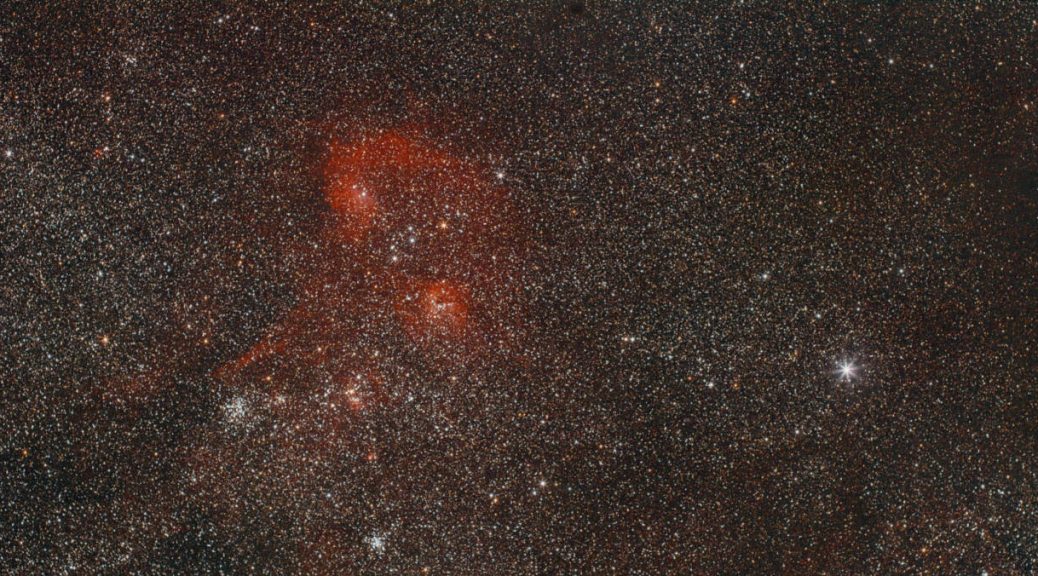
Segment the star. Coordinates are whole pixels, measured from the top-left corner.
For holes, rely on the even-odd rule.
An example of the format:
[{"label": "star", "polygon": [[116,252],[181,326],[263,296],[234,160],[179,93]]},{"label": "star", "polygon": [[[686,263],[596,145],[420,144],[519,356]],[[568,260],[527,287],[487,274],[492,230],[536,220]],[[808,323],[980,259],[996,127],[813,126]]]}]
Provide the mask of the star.
[{"label": "star", "polygon": [[841,381],[849,382],[857,377],[857,372],[859,368],[854,362],[853,360],[843,360],[839,363],[837,372]]}]

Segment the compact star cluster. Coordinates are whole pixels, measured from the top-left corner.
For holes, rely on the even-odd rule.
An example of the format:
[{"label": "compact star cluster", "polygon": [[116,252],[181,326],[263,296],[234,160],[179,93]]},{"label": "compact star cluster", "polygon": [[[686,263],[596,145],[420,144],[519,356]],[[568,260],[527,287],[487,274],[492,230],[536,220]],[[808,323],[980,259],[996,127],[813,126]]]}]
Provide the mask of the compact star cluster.
[{"label": "compact star cluster", "polygon": [[920,574],[1019,575],[1038,573],[1038,350],[1038,6],[1029,3],[503,2],[13,2],[0,12],[0,574],[446,575],[641,574]]}]

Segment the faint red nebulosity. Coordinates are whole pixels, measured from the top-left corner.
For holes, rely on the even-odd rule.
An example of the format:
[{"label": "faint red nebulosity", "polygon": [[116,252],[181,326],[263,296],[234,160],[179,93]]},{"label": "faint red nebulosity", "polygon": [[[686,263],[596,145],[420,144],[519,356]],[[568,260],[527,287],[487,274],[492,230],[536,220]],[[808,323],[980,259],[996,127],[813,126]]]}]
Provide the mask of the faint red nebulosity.
[{"label": "faint red nebulosity", "polygon": [[520,273],[522,255],[516,232],[516,216],[506,191],[475,164],[462,160],[402,131],[388,131],[347,141],[335,141],[330,146],[324,168],[324,195],[330,209],[328,222],[310,260],[326,263],[300,284],[300,303],[260,343],[213,373],[217,378],[233,380],[242,375],[258,376],[267,371],[254,366],[269,364],[278,370],[299,362],[312,365],[339,361],[345,336],[373,323],[393,326],[429,352],[446,344],[456,353],[482,354],[488,342],[501,343],[515,332],[517,288],[512,280]]},{"label": "faint red nebulosity", "polygon": [[[351,459],[377,470],[384,456],[360,423],[421,392],[414,374],[434,375],[507,361],[522,330],[521,282],[524,254],[517,211],[493,171],[458,157],[408,132],[396,130],[331,143],[324,161],[322,193],[327,206],[324,223],[293,257],[310,265],[296,285],[296,304],[249,348],[213,371],[211,376],[229,395],[228,403],[243,399],[243,409],[215,420],[208,436],[186,462],[196,494],[212,501],[232,503],[243,494],[281,510],[293,510],[307,501],[292,495],[309,494],[323,503],[319,480],[309,471]],[[278,478],[248,474],[263,457],[275,458],[281,467]],[[241,512],[234,506],[217,504],[213,513],[228,526],[235,526]],[[315,570],[336,548],[323,541],[307,552]]]},{"label": "faint red nebulosity", "polygon": [[366,238],[368,233],[377,226],[385,227],[387,217],[400,208],[399,203],[417,200],[402,190],[394,190],[392,195],[386,195],[387,184],[400,183],[418,177],[429,179],[446,173],[459,164],[449,157],[430,148],[422,146],[397,132],[387,132],[352,143],[335,142],[331,147],[325,170],[326,187],[325,192],[326,198],[333,211],[343,219],[336,230],[356,243]]},{"label": "faint red nebulosity", "polygon": [[397,313],[403,326],[411,337],[420,342],[433,338],[454,337],[462,337],[467,329],[470,303],[470,295],[465,285],[448,280],[434,280],[432,281],[419,281],[403,291],[397,303]]}]

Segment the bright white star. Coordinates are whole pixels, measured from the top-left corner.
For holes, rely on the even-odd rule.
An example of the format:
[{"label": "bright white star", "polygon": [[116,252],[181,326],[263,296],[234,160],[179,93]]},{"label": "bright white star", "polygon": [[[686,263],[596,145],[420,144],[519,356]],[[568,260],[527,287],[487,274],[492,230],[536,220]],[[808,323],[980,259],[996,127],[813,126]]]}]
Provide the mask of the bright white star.
[{"label": "bright white star", "polygon": [[858,368],[854,362],[850,360],[844,360],[839,363],[838,372],[841,380],[846,381],[850,381],[856,377]]}]

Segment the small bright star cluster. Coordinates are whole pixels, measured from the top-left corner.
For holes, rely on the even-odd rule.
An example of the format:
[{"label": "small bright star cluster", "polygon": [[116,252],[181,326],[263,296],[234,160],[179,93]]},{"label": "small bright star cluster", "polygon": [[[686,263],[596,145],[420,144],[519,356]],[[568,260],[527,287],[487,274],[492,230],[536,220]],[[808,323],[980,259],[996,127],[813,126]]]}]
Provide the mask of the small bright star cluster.
[{"label": "small bright star cluster", "polygon": [[1026,575],[1038,570],[1038,4],[895,2],[187,2],[13,2],[0,11],[0,574],[194,574],[254,575],[871,574]]}]

